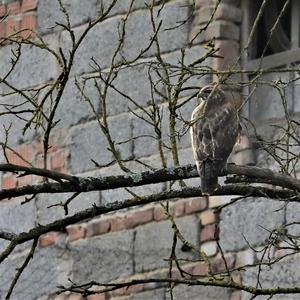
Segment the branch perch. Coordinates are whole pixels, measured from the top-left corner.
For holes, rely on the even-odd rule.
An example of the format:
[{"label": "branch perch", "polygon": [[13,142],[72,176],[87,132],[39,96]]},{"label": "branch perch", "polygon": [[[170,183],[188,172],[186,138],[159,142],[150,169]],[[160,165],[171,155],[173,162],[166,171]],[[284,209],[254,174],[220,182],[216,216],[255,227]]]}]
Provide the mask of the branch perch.
[{"label": "branch perch", "polygon": [[[148,171],[140,173],[133,173],[121,175],[102,177],[78,177],[62,174],[57,172],[58,176],[68,178],[68,181],[64,181],[59,183],[46,183],[35,185],[30,185],[9,189],[0,190],[0,200],[21,196],[44,193],[86,192],[113,189],[125,187],[131,187],[185,179],[199,177],[195,165],[188,165],[180,167],[174,167],[152,171]],[[227,168],[221,176],[225,176],[230,174],[241,175],[251,178],[256,178],[257,182],[270,184],[295,191],[300,192],[300,181],[292,177],[271,171],[272,170],[251,166],[244,166],[227,164]],[[43,173],[45,175],[56,175],[56,172],[41,169],[26,167],[21,167],[17,166],[14,170],[13,165],[9,165],[6,168],[13,172],[26,168],[26,172],[31,172],[31,174]],[[4,170],[6,165],[1,165],[0,170]]]}]

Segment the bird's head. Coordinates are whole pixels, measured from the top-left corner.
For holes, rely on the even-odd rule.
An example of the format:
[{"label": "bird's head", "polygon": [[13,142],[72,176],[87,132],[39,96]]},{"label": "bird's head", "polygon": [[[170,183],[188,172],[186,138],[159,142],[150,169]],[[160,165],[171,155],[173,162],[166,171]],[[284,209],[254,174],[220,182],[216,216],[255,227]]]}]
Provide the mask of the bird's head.
[{"label": "bird's head", "polygon": [[203,87],[202,87],[197,96],[198,99],[204,101],[214,102],[214,104],[220,104],[224,101],[225,97],[223,92],[219,88],[212,85],[207,85]]}]

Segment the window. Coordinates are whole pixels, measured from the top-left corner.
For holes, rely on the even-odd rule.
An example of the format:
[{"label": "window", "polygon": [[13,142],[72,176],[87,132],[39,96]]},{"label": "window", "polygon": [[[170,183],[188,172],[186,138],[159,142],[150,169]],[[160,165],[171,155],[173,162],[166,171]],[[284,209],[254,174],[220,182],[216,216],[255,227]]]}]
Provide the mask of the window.
[{"label": "window", "polygon": [[[266,47],[267,42],[270,36],[270,31],[277,19],[287,0],[268,0],[258,24],[257,28],[248,49],[248,54],[244,65],[251,68],[255,68],[264,51],[264,67],[270,68],[285,65],[291,62],[300,61],[300,44],[299,40],[300,36],[300,0],[291,0],[287,6],[284,13],[280,19],[278,24],[270,39],[269,45]],[[251,31],[252,27],[263,1],[261,0],[243,0],[244,21],[242,35],[243,44],[245,45]]]},{"label": "window", "polygon": [[[262,16],[259,20],[257,29],[255,35],[254,42],[255,40],[255,45],[253,45],[251,54],[252,58],[259,58],[263,53],[266,46],[265,55],[269,55],[288,50],[291,48],[291,3],[289,3],[284,12],[277,25],[275,30],[270,38],[271,29],[275,23],[279,15],[285,4],[285,0],[268,1],[262,14]],[[260,7],[263,1],[253,1],[254,12],[258,13]],[[267,41],[270,39],[269,45],[266,48]]]},{"label": "window", "polygon": [[[252,71],[256,71],[260,68],[266,70],[273,69],[298,68],[300,60],[300,0],[290,0],[275,29],[270,38],[270,31],[288,0],[268,0],[248,48],[248,55],[243,56],[242,64],[245,69]],[[258,124],[270,119],[280,119],[284,117],[284,111],[282,105],[282,100],[277,90],[270,85],[262,83],[265,82],[274,82],[281,81],[286,102],[288,112],[300,112],[300,104],[299,91],[300,87],[299,74],[296,72],[272,72],[261,74],[257,80],[251,74],[245,75],[244,79],[248,82],[254,78],[254,84],[245,86],[245,95],[251,94],[251,99],[245,107],[245,115],[247,116]],[[261,7],[263,0],[242,0],[243,18],[241,48],[245,47],[252,29],[253,25]],[[266,44],[269,39],[269,45]]]}]

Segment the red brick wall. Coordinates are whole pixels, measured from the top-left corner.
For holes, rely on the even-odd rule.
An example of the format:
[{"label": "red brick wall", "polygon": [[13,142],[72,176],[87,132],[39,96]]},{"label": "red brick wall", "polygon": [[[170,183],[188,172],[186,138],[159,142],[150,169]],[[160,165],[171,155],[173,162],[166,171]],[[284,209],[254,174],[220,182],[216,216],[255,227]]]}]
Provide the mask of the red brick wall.
[{"label": "red brick wall", "polygon": [[[6,4],[0,5],[0,18],[3,18],[2,22],[0,22],[0,41],[1,43],[1,38],[5,38],[9,37],[14,34],[19,32],[18,36],[25,38],[31,37],[35,34],[31,31],[35,31],[36,27],[36,16],[37,0],[21,0]],[[8,40],[4,42],[9,42]]]}]

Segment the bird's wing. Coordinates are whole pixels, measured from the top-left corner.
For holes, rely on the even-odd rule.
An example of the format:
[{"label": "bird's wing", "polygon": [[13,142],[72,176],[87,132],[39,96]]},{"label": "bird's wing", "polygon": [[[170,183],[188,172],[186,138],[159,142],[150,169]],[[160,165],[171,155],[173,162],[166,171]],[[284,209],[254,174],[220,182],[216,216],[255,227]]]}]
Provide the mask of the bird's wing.
[{"label": "bird's wing", "polygon": [[237,112],[229,102],[215,109],[207,112],[205,117],[201,118],[192,125],[192,139],[194,155],[199,164],[208,159],[222,162],[226,161],[232,150],[237,138],[239,129],[238,118]]}]

